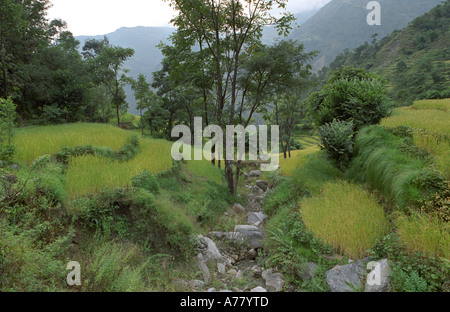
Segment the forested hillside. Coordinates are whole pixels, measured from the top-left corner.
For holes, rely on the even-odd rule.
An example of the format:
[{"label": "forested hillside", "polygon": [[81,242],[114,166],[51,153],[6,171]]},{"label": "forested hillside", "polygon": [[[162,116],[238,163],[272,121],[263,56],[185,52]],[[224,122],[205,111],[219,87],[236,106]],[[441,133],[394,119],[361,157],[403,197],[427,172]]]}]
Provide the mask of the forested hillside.
[{"label": "forested hillside", "polygon": [[334,70],[344,65],[361,67],[381,75],[388,81],[392,98],[400,104],[411,104],[414,99],[438,99],[450,97],[450,69],[449,65],[450,57],[450,2],[446,1],[445,3],[434,8],[429,12],[415,19],[406,28],[396,31],[382,39],[374,37],[371,43],[367,42],[352,51],[348,49],[331,63],[329,67],[324,69],[321,74],[323,79]]},{"label": "forested hillside", "polygon": [[320,70],[323,66],[327,66],[338,54],[343,52],[345,48],[352,49],[362,44],[366,41],[370,41],[371,35],[378,34],[380,38],[388,35],[393,31],[404,27],[415,18],[423,14],[441,2],[441,0],[382,0],[378,1],[381,6],[381,26],[369,26],[365,20],[369,12],[366,8],[369,1],[355,0],[333,0],[325,6],[309,20],[299,29],[293,31],[291,38],[298,40],[304,43],[307,50],[312,51],[317,50],[321,52],[315,60],[314,68]]}]

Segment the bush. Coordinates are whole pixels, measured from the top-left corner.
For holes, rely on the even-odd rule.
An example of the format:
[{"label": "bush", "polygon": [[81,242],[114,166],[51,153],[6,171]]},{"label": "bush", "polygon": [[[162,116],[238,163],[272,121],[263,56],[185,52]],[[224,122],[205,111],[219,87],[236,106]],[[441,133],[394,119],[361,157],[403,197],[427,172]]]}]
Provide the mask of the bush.
[{"label": "bush", "polygon": [[159,194],[159,185],[157,180],[155,176],[151,173],[145,170],[140,174],[133,177],[131,182],[133,187],[137,188],[141,188],[151,193],[155,194]]},{"label": "bush", "polygon": [[[391,233],[377,240],[373,247],[370,251],[373,256],[378,259],[388,258],[391,265],[391,270],[390,274],[392,279],[392,286],[395,291],[416,291],[420,290],[429,291],[448,291],[450,276],[450,265],[447,260],[442,260],[426,257],[422,254],[418,252],[413,253],[407,252],[406,248],[401,241],[399,235],[395,233]],[[424,281],[426,282],[426,288],[425,286]]]},{"label": "bush", "polygon": [[14,146],[12,145],[0,145],[0,168],[11,164],[13,160],[16,150]]},{"label": "bush", "polygon": [[335,120],[346,121],[353,121],[353,127],[356,132],[364,126],[378,124],[382,119],[390,114],[390,109],[389,104],[386,100],[387,91],[381,78],[368,73],[361,69],[345,67],[332,73],[328,82],[320,92],[312,93],[307,100],[307,105],[309,110],[309,114],[314,120],[317,128]]},{"label": "bush", "polygon": [[16,106],[11,99],[7,99],[7,100],[0,98],[0,144],[8,144],[8,145],[12,144],[12,139],[14,132],[14,127],[16,116]]},{"label": "bush", "polygon": [[328,156],[336,165],[340,170],[349,163],[351,159],[353,148],[353,138],[354,134],[353,129],[353,122],[338,121],[334,120],[333,122],[326,124],[319,128],[319,135],[321,142],[321,148],[325,150]]}]

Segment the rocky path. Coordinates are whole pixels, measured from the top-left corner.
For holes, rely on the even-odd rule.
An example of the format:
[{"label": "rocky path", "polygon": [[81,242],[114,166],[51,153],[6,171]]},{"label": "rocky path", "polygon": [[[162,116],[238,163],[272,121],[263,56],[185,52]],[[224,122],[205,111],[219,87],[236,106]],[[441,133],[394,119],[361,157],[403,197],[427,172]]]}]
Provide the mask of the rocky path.
[{"label": "rocky path", "polygon": [[280,292],[285,284],[283,274],[270,270],[264,270],[263,245],[267,216],[262,212],[261,205],[268,189],[268,182],[259,179],[261,172],[255,169],[247,177],[245,186],[249,191],[247,195],[248,203],[247,208],[237,203],[231,208],[246,215],[247,224],[236,225],[233,232],[210,232],[207,237],[199,235],[199,245],[197,259],[197,265],[202,274],[203,279],[190,282],[191,289],[195,291],[222,292]]}]

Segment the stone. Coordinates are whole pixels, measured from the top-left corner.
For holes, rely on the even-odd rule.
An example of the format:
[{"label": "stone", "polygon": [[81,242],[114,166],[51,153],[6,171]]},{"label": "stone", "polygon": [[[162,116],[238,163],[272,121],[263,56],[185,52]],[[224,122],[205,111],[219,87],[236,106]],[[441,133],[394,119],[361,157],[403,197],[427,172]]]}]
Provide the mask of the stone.
[{"label": "stone", "polygon": [[16,164],[13,164],[8,167],[11,169],[17,171],[20,169],[20,166]]},{"label": "stone", "polygon": [[256,278],[261,278],[262,276],[263,268],[258,265],[256,265],[252,267],[251,270],[253,272],[253,276]]},{"label": "stone", "polygon": [[309,281],[313,279],[316,271],[318,267],[317,263],[309,262],[304,265],[304,266],[298,273],[299,277],[300,277],[305,281]]},{"label": "stone", "polygon": [[219,251],[216,245],[210,238],[199,235],[198,237],[201,244],[205,245],[206,249],[202,251],[203,256],[203,260],[205,263],[218,262],[222,261],[223,257]]},{"label": "stone", "polygon": [[234,269],[230,269],[227,273],[229,275],[233,276],[234,277],[237,273],[238,272]]},{"label": "stone", "polygon": [[[384,259],[379,261],[373,262],[375,265],[375,267],[370,265],[371,263],[368,264],[369,269],[372,269],[368,276],[365,287],[365,292],[387,292],[391,291],[391,281],[389,275],[389,266],[388,259]],[[374,274],[380,274],[379,278],[379,282],[378,286],[372,278],[377,276]],[[376,266],[379,265],[379,267]]]},{"label": "stone", "polygon": [[269,270],[264,271],[262,274],[263,279],[266,281],[266,289],[270,292],[281,292],[285,284],[284,277],[281,273],[273,273],[273,271],[269,269]]},{"label": "stone", "polygon": [[246,243],[252,248],[256,249],[264,247],[263,246],[263,236],[261,232],[256,226],[248,225],[238,225],[234,228],[235,232],[241,233],[245,239]]},{"label": "stone", "polygon": [[265,192],[268,188],[268,182],[260,180],[257,180],[256,183],[257,186]]},{"label": "stone", "polygon": [[253,170],[249,173],[249,177],[257,177],[261,176],[262,172],[259,170]]},{"label": "stone", "polygon": [[205,283],[202,281],[198,280],[194,280],[190,282],[189,281],[189,286],[190,284],[191,288],[197,289],[200,289],[204,287]]},{"label": "stone", "polygon": [[217,266],[218,272],[222,274],[223,276],[226,272],[226,269],[224,264],[222,263],[218,263]]},{"label": "stone", "polygon": [[248,214],[247,221],[248,223],[253,225],[259,222],[260,224],[266,220],[268,216],[261,212],[252,212]]},{"label": "stone", "polygon": [[236,203],[233,205],[233,209],[240,213],[245,213],[246,211],[246,209],[241,205],[237,203]]},{"label": "stone", "polygon": [[352,292],[360,289],[363,287],[363,283],[361,281],[365,280],[365,268],[363,262],[360,260],[350,264],[342,266],[338,265],[326,272],[326,276],[327,284],[329,285],[331,292]]},{"label": "stone", "polygon": [[198,261],[198,266],[202,274],[203,278],[205,284],[208,284],[211,279],[211,277],[209,269],[207,265],[202,261]]},{"label": "stone", "polygon": [[209,292],[216,292],[216,289],[214,288],[210,288],[206,291]]},{"label": "stone", "polygon": [[256,250],[252,248],[253,249],[250,249],[247,253],[247,257],[245,257],[249,260],[253,260],[256,259],[256,258],[258,254]]},{"label": "stone", "polygon": [[260,286],[257,287],[252,289],[251,288],[250,292],[266,292],[268,291],[264,288]]}]

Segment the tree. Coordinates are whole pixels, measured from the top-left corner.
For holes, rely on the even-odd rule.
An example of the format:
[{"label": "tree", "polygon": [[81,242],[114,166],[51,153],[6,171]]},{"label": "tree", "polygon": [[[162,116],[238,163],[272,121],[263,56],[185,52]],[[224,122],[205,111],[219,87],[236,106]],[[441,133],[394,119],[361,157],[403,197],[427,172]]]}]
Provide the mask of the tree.
[{"label": "tree", "polygon": [[11,99],[4,99],[0,98],[0,143],[3,144],[11,145],[14,132],[14,128],[16,116],[16,110],[17,106],[16,106]]},{"label": "tree", "polygon": [[334,120],[343,121],[353,121],[354,131],[358,131],[364,126],[376,124],[380,122],[382,118],[387,117],[390,113],[390,107],[386,100],[387,91],[382,80],[377,76],[368,73],[361,69],[355,68],[345,67],[332,73],[328,81],[321,91],[312,93],[307,100],[308,110],[318,128]]},{"label": "tree", "polygon": [[145,122],[143,122],[143,110],[150,108],[152,105],[160,107],[161,105],[161,100],[150,88],[150,84],[146,80],[145,76],[142,74],[140,74],[137,81],[132,80],[132,88],[134,92],[135,98],[137,101],[137,108],[140,112],[142,134],[144,134]]},{"label": "tree", "polygon": [[[180,14],[171,22],[192,42],[203,45],[208,52],[215,70],[215,93],[214,116],[216,124],[223,127],[227,124],[232,125],[236,124],[237,103],[240,92],[238,85],[238,79],[242,56],[247,51],[260,44],[263,27],[267,25],[275,25],[281,34],[286,34],[290,28],[290,22],[294,19],[292,14],[286,13],[277,18],[270,12],[277,7],[284,10],[287,4],[287,0],[262,0],[258,1],[246,0],[166,0]],[[239,176],[238,168],[235,176],[233,173],[233,160],[225,160],[225,173],[230,193],[234,195]]]},{"label": "tree", "polygon": [[[99,84],[105,86],[112,98],[112,104],[116,111],[117,121],[119,127],[120,125],[120,114],[121,110],[126,110],[127,106],[125,99],[124,85],[125,86],[131,82],[127,76],[128,70],[124,69],[124,62],[134,55],[134,50],[129,48],[124,48],[116,46],[110,46],[106,38],[102,41],[90,41],[83,49],[85,53],[85,58],[88,54],[91,70],[95,81]],[[95,53],[86,54],[93,49]]]}]

